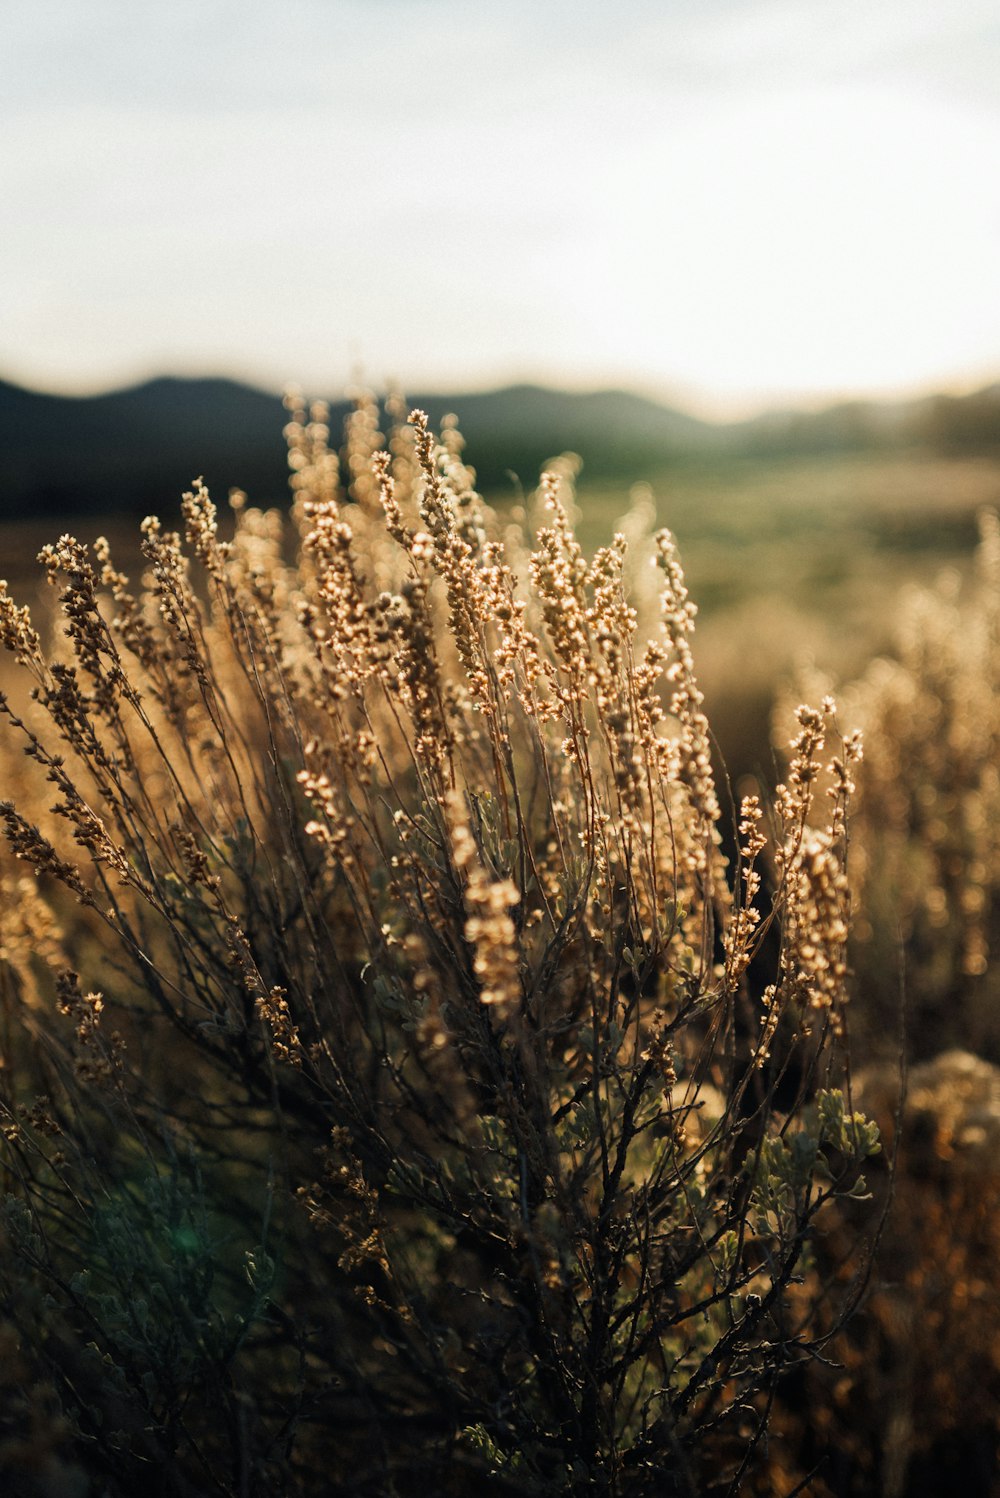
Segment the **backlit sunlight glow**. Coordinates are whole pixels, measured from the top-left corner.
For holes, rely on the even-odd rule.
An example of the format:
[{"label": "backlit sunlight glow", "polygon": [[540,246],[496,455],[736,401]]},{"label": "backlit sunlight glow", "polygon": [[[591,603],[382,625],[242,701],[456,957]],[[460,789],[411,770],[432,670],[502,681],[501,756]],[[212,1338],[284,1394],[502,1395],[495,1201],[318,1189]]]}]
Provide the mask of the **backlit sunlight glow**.
[{"label": "backlit sunlight glow", "polygon": [[999,124],[948,105],[881,90],[844,89],[738,102],[691,126],[680,143],[665,137],[627,168],[620,187],[636,207],[633,218],[618,221],[608,239],[605,285],[612,290],[614,317],[594,319],[603,353],[620,367],[623,347],[651,379],[659,361],[675,359],[693,384],[735,398],[756,387],[793,397],[826,391],[881,390],[994,374],[1000,359],[1000,316],[990,280],[996,263],[1000,214],[989,176],[1000,155]]}]

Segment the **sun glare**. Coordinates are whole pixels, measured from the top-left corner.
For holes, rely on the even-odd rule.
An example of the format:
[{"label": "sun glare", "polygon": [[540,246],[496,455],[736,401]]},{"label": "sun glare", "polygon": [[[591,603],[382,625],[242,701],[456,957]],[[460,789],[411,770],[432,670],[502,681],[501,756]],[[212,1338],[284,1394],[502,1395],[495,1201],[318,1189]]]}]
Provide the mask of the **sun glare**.
[{"label": "sun glare", "polygon": [[606,233],[602,279],[610,291],[617,316],[598,315],[591,326],[617,363],[626,351],[652,375],[669,365],[721,394],[896,388],[990,364],[1000,340],[996,303],[983,303],[998,224],[995,200],[976,187],[989,182],[1000,144],[996,122],[906,96],[846,89],[826,96],[801,93],[767,102],[737,102],[690,126],[679,138],[665,136],[634,155],[619,193],[632,207]]}]

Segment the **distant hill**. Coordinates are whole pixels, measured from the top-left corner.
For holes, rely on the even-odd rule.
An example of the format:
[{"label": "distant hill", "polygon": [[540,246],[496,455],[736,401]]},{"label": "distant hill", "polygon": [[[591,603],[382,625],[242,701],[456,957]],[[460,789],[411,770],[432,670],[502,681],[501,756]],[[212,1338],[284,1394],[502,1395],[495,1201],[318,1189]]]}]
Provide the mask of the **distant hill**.
[{"label": "distant hill", "polygon": [[[70,398],[29,391],[0,381],[0,518],[175,511],[179,496],[200,473],[218,496],[238,486],[260,504],[281,500],[287,489],[281,432],[285,417],[279,397],[230,380],[161,378],[132,388],[88,398]],[[844,403],[817,413],[775,412],[742,423],[714,424],[621,390],[577,394],[523,385],[486,393],[410,396],[436,423],[447,412],[456,410],[481,487],[511,489],[514,475],[527,486],[533,484],[544,461],[567,449],[581,453],[588,477],[612,477],[623,482],[659,474],[673,465],[697,461],[918,447],[949,453],[1000,452],[1000,384],[966,397],[940,396],[904,404]],[[342,400],[331,407],[332,428],[338,431],[348,406]]]},{"label": "distant hill", "polygon": [[92,513],[168,513],[199,473],[224,496],[231,487],[245,487],[259,499],[273,500],[284,493],[287,476],[281,434],[284,413],[279,399],[253,388],[223,379],[189,380],[163,378],[132,388],[88,398],[69,398],[26,391],[0,382],[0,517],[9,518],[38,513],[55,517]]},{"label": "distant hill", "polygon": [[728,429],[731,442],[746,454],[762,453],[768,456],[914,448],[927,448],[940,454],[967,455],[1000,453],[1000,384],[994,384],[970,395],[958,396],[940,394],[904,402],[855,401],[839,403],[818,412],[789,411],[769,412]]}]

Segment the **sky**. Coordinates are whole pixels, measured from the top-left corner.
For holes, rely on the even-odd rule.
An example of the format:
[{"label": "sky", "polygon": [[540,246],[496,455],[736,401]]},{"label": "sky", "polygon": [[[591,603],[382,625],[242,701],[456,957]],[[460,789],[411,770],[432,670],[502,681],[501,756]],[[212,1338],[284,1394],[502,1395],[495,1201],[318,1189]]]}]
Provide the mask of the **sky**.
[{"label": "sky", "polygon": [[86,393],[162,373],[235,375],[275,389],[291,381],[333,395],[360,372],[370,383],[455,391],[530,378],[577,388],[620,385],[722,413],[862,393],[971,388],[1000,376],[1000,9],[995,0],[398,0],[175,0],[158,7],[127,0],[3,0],[0,17],[0,376],[44,389]]}]

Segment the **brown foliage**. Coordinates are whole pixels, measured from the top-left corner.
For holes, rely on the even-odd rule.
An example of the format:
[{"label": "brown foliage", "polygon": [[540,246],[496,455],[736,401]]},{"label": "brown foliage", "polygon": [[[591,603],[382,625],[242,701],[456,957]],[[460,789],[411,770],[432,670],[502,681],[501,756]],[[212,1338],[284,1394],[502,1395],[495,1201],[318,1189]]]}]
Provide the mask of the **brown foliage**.
[{"label": "brown foliage", "polygon": [[452,424],[437,441],[418,411],[379,449],[377,411],[361,400],[338,456],[320,410],[291,403],[292,524],[236,500],[228,539],[201,485],[183,499],[184,537],[144,522],[145,578],[135,592],[104,544],[64,537],[40,557],[60,600],[54,647],[0,590],[2,640],[34,687],[31,703],[2,708],[29,761],[2,808],[9,846],[36,886],[2,916],[7,1249],[0,1276],[11,1324],[34,1341],[80,1460],[108,1492],[365,1493],[656,1493],[735,1492],[754,1462],[778,1375],[816,1351],[836,1327],[799,1285],[825,1203],[853,1192],[876,1133],[846,1102],[841,1029],[848,899],[843,842],[856,743],[823,762],[834,707],[800,708],[787,779],[775,800],[771,892],[763,887],[764,817],[753,797],[743,802],[734,867],[722,858],[719,802],[690,642],[695,618],[671,536],[656,536],[661,622],[644,644],[624,584],[625,538],[585,559],[574,534],[566,473],[545,475],[531,523],[507,532],[481,502]]}]

